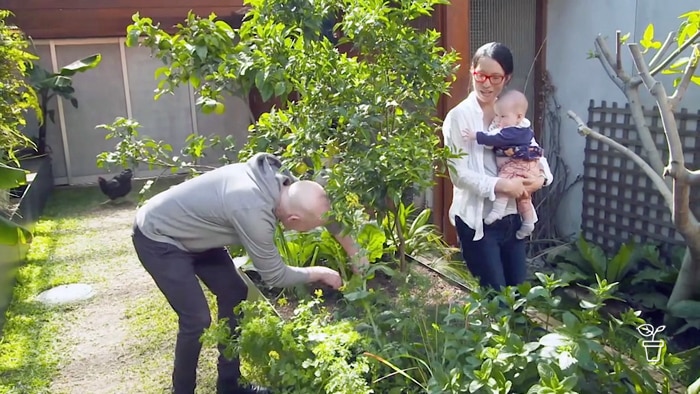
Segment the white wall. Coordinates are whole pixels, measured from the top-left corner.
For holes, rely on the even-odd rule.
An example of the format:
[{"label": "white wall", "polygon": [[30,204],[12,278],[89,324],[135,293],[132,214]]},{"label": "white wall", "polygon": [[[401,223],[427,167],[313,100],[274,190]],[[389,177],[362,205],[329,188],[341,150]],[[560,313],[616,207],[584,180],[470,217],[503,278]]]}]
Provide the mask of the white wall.
[{"label": "white wall", "polygon": [[[614,48],[613,44],[616,29],[624,33],[631,32],[630,42],[638,42],[649,23],[654,23],[657,40],[663,42],[668,32],[677,28],[680,22],[679,15],[699,7],[697,0],[652,1],[646,0],[553,0],[548,2],[547,17],[547,67],[556,90],[556,96],[561,106],[561,154],[572,172],[570,180],[583,173],[585,139],[577,133],[575,125],[566,115],[566,111],[573,110],[585,121],[588,117],[589,100],[615,102],[625,105],[627,99],[610,79],[597,59],[587,59],[588,52],[594,48],[594,41],[598,34],[608,37],[609,47]],[[578,233],[581,226],[582,190],[580,182],[563,199],[556,217],[563,234]],[[700,87],[693,86],[688,91],[680,105],[694,112],[700,108]],[[631,74],[634,69],[628,48],[623,47],[623,64]],[[644,105],[652,106],[654,102],[646,90],[641,89]],[[668,90],[672,90],[671,77],[661,78]]]},{"label": "white wall", "polygon": [[[102,54],[101,64],[96,68],[73,76],[74,95],[80,104],[76,110],[65,99],[59,107],[57,100],[53,99],[49,107],[56,110],[55,124],[47,119],[47,140],[52,152],[53,168],[56,184],[76,184],[95,183],[97,176],[106,174],[107,170],[96,167],[96,157],[100,152],[113,150],[117,140],[105,140],[106,130],[95,128],[100,124],[110,124],[119,116],[132,118],[141,124],[140,135],[170,143],[176,153],[182,148],[186,137],[192,133],[223,136],[234,135],[238,146],[242,146],[246,139],[251,118],[247,100],[229,96],[226,101],[226,112],[222,115],[205,115],[195,107],[192,90],[187,86],[180,87],[173,95],[163,95],[156,101],[153,94],[158,84],[154,77],[155,70],[162,65],[161,61],[150,57],[150,50],[141,47],[131,48],[125,47],[123,38],[106,39],[40,40],[35,41],[35,53],[41,57],[39,63],[48,70],[56,70],[76,60],[95,53]],[[150,171],[146,167],[136,170],[136,176],[156,175],[162,171]],[[37,136],[36,122],[31,122],[24,131],[29,136]],[[216,160],[206,160],[213,164]],[[118,172],[121,168],[112,168]]]}]

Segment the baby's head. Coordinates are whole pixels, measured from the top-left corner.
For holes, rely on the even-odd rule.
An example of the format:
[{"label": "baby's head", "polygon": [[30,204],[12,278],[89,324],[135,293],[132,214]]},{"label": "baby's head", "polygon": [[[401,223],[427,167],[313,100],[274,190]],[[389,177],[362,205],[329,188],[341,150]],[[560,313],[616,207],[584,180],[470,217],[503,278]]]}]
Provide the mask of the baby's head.
[{"label": "baby's head", "polygon": [[510,90],[503,94],[495,103],[494,109],[496,116],[496,120],[500,128],[517,126],[524,118],[528,108],[528,102],[526,96],[522,93],[516,90]]}]

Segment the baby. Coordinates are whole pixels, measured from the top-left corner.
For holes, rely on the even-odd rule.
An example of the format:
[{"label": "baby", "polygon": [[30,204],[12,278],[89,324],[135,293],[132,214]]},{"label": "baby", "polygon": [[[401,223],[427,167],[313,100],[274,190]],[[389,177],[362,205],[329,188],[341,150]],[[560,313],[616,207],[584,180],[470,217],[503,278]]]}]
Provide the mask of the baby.
[{"label": "baby", "polygon": [[[528,101],[524,94],[518,91],[512,90],[507,92],[496,101],[494,108],[496,116],[495,121],[500,129],[496,134],[490,134],[468,130],[462,132],[463,136],[469,141],[475,140],[480,145],[492,146],[495,154],[499,177],[508,179],[517,177],[540,176],[540,170],[539,160],[543,154],[543,150],[534,140],[534,134],[529,122],[525,117],[528,106]],[[536,215],[530,196],[527,195],[516,200],[518,211],[522,219],[521,227],[516,233],[517,239],[522,239],[531,235],[535,227]],[[490,224],[502,218],[504,215],[509,196],[497,194],[491,211],[484,220],[484,224]]]}]

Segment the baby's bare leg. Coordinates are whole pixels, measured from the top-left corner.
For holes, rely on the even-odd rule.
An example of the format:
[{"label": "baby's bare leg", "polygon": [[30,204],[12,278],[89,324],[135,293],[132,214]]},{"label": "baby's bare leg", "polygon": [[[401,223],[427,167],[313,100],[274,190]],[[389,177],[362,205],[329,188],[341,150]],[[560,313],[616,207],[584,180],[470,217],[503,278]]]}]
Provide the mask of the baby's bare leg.
[{"label": "baby's bare leg", "polygon": [[522,223],[520,229],[516,233],[516,239],[523,239],[531,235],[534,230],[535,224],[535,210],[534,206],[530,197],[529,196],[526,198],[522,198],[517,200],[517,205],[518,211],[522,219]]},{"label": "baby's bare leg", "polygon": [[[491,224],[500,219],[504,216],[509,198],[507,195],[497,193],[491,210],[488,215],[484,219],[484,223],[488,225]],[[515,160],[509,160],[499,167],[499,172],[498,176],[501,178],[508,179],[519,177],[519,173],[522,169]]]},{"label": "baby's bare leg", "polygon": [[[522,224],[520,229],[516,233],[516,238],[523,239],[530,236],[534,230],[535,226],[535,221],[537,216],[530,195],[525,196],[517,201],[517,207],[522,219]],[[536,176],[540,173],[539,163],[536,161],[527,161],[523,162],[526,168],[525,175]]]}]

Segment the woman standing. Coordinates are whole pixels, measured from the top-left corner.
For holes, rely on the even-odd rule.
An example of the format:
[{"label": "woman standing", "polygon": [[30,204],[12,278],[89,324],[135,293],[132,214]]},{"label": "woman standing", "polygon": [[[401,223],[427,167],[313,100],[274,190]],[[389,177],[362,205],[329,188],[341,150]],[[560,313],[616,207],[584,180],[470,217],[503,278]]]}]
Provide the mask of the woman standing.
[{"label": "woman standing", "polygon": [[[470,69],[472,90],[467,98],[449,111],[443,123],[444,144],[456,153],[467,153],[462,158],[450,160],[449,174],[453,185],[453,201],[449,211],[450,222],[456,227],[463,258],[472,274],[477,277],[482,287],[491,287],[498,290],[505,286],[514,286],[524,282],[526,275],[526,255],[525,240],[516,238],[516,231],[521,227],[521,219],[517,212],[515,199],[526,193],[533,193],[552,181],[552,174],[545,158],[540,159],[541,176],[516,179],[502,179],[497,177],[496,157],[492,150],[479,145],[472,141],[466,142],[460,133],[466,129],[475,131],[495,129],[494,103],[511,78],[514,70],[512,52],[502,43],[491,42],[480,47],[473,56]],[[484,224],[483,219],[490,211],[496,192],[508,195],[510,199],[503,218],[489,225]]]}]

